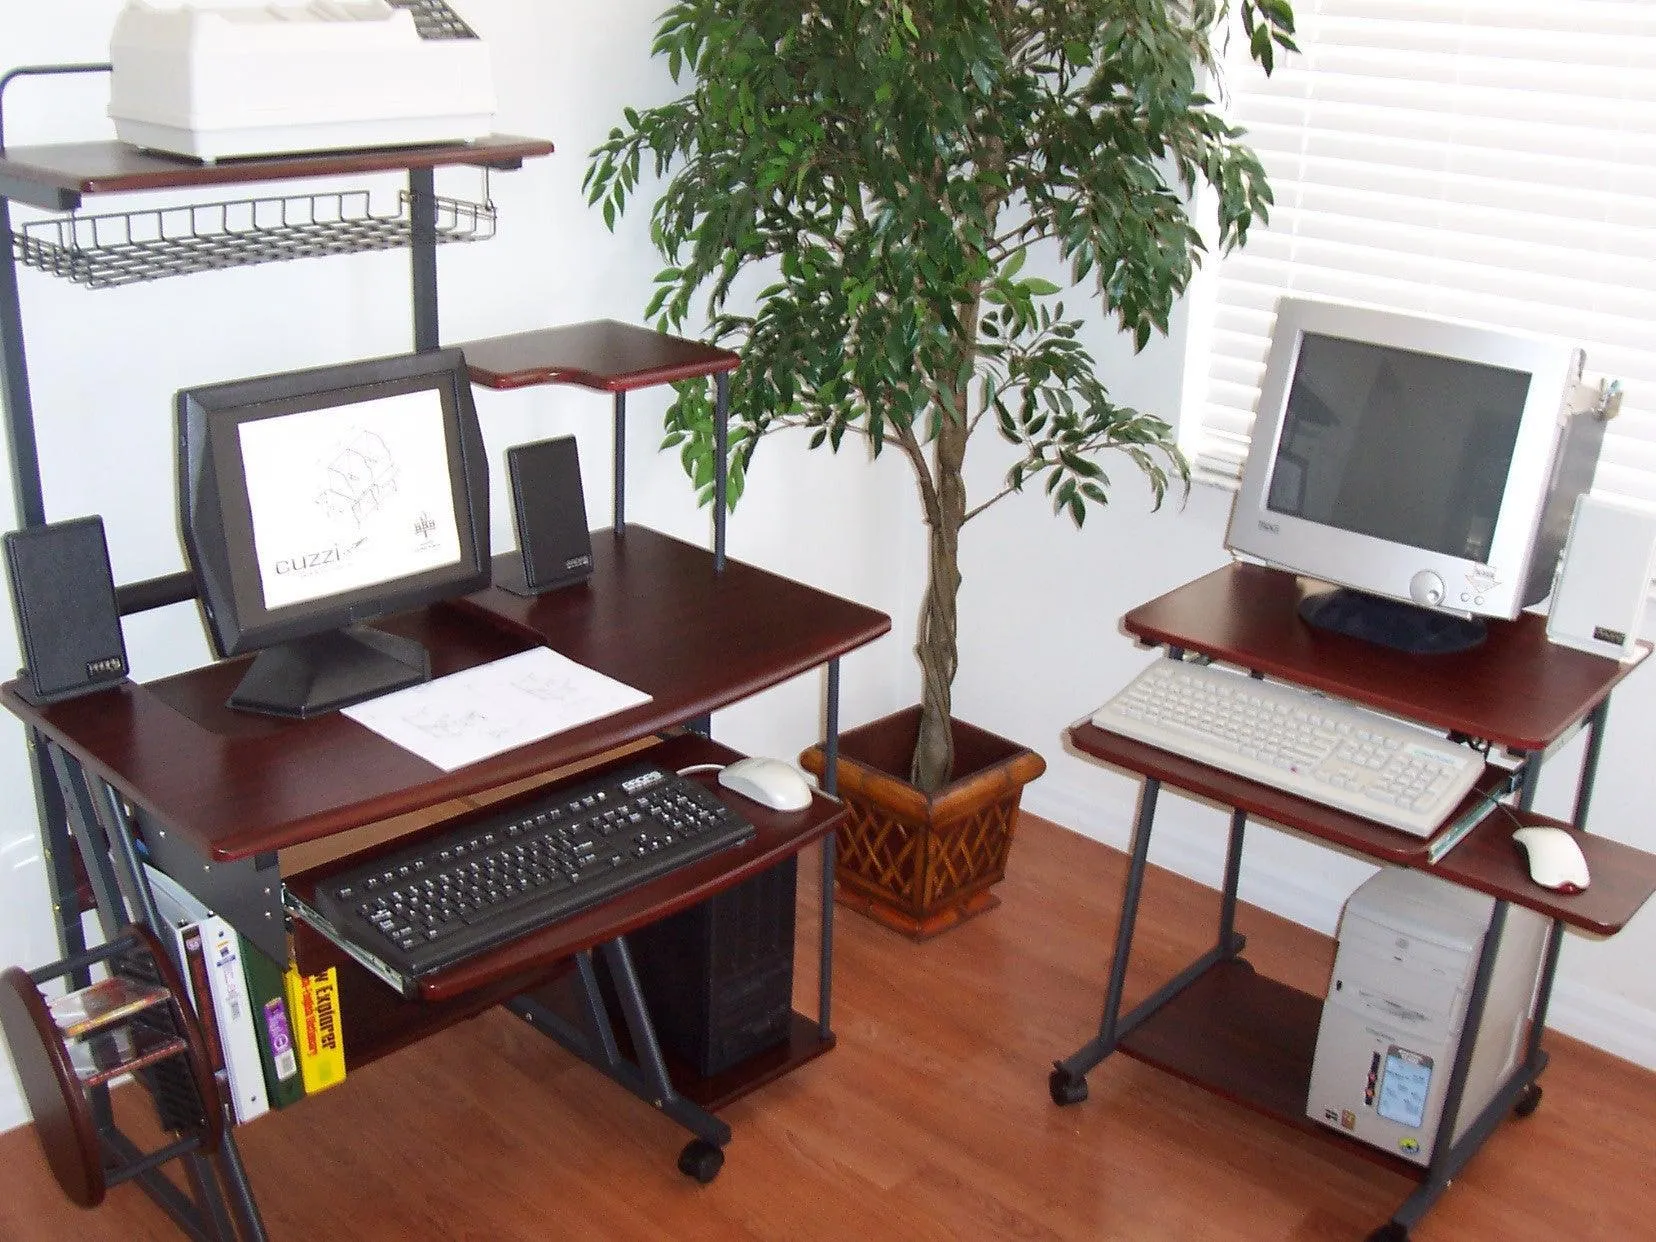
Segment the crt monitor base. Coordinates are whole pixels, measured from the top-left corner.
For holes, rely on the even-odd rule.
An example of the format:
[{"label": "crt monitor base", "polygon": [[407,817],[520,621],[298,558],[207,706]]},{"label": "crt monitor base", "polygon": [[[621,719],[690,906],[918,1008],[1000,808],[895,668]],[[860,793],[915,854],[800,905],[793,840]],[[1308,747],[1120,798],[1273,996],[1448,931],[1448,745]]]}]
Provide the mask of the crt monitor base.
[{"label": "crt monitor base", "polygon": [[420,643],[363,625],[302,638],[259,652],[228,702],[230,707],[268,715],[306,718],[338,709],[404,687],[429,680],[430,673],[429,655]]},{"label": "crt monitor base", "polygon": [[1488,632],[1483,619],[1459,617],[1345,588],[1340,588],[1305,597],[1297,609],[1302,619],[1316,627],[1413,654],[1444,654],[1468,650],[1482,643]]}]

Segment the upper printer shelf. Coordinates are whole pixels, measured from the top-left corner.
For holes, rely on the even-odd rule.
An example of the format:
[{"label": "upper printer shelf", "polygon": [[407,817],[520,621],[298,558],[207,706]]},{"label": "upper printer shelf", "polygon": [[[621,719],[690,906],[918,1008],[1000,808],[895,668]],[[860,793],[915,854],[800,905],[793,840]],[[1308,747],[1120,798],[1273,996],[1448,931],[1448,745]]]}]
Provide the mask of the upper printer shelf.
[{"label": "upper printer shelf", "polygon": [[491,135],[468,142],[241,158],[210,163],[156,154],[116,141],[105,141],[0,149],[0,196],[46,210],[73,211],[80,209],[83,196],[210,186],[461,166],[503,170],[520,168],[524,159],[548,155],[555,149],[550,141],[506,135]]},{"label": "upper printer shelf", "polygon": [[[436,243],[490,239],[497,219],[488,190],[489,170],[518,168],[525,158],[551,153],[549,141],[491,134],[496,100],[487,46],[443,0],[382,0],[287,6],[216,0],[180,7],[132,1],[116,16],[108,63],[20,66],[0,75],[0,97],[15,79],[108,74],[108,113],[117,141],[9,148],[0,127],[0,223],[18,262],[94,288],[295,258],[411,247],[422,265]],[[401,171],[407,174],[407,190],[380,197],[359,189],[201,201],[214,186]],[[183,190],[172,206],[81,213],[86,195]],[[432,170],[454,164],[481,168],[482,192],[473,200],[437,196]],[[12,226],[7,208],[14,202],[57,215]]]}]

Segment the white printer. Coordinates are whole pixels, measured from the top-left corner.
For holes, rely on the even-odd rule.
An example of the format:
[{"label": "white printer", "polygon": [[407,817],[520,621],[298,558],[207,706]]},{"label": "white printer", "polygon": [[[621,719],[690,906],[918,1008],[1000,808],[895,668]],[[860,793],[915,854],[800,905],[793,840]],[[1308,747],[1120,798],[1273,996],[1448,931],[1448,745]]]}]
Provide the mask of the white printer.
[{"label": "white printer", "polygon": [[111,117],[122,142],[208,161],[231,157],[472,140],[490,133],[495,101],[487,47],[439,0],[291,0],[283,4],[245,0],[131,0],[117,18],[111,45]]},{"label": "white printer", "polygon": [[1510,905],[1479,1031],[1465,1032],[1464,1021],[1493,899],[1415,870],[1387,867],[1353,892],[1342,915],[1335,963],[1322,1014],[1306,1110],[1313,1119],[1421,1165],[1430,1162],[1449,1079],[1463,1037],[1476,1040],[1452,1140],[1458,1140],[1494,1096],[1521,1059],[1548,927],[1544,916]]}]

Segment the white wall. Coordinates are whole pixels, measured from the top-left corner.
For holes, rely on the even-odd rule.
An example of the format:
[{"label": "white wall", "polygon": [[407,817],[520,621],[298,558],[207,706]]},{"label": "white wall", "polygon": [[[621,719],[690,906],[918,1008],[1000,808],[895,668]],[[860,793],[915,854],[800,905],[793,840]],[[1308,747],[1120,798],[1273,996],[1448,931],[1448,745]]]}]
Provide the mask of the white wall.
[{"label": "white wall", "polygon": [[[396,254],[298,262],[92,293],[24,270],[21,285],[50,519],[102,512],[120,581],[173,571],[182,565],[173,504],[169,397],[180,385],[401,350],[409,340],[406,257]],[[1035,491],[994,508],[966,531],[960,714],[1044,752],[1050,771],[1025,797],[1029,809],[1116,845],[1126,842],[1136,788],[1125,778],[1062,752],[1059,734],[1151,659],[1120,634],[1124,610],[1220,564],[1228,496],[1206,488],[1152,515],[1144,488],[1121,462],[1111,504],[1076,533]],[[646,211],[635,209],[612,236],[579,190],[587,153],[617,120],[621,107],[669,98],[672,86],[647,53],[661,0],[614,0],[599,10],[518,0],[465,0],[458,8],[491,44],[500,99],[497,130],[551,138],[558,153],[492,179],[502,225],[494,241],[439,252],[444,341],[603,317],[637,321],[660,262],[647,242]],[[924,551],[912,486],[894,454],[867,470],[852,448],[839,460],[782,439],[766,445],[730,532],[730,553],[890,612],[894,633],[844,662],[841,704],[846,725],[881,715],[914,697],[912,639]],[[1656,1067],[1656,979],[1636,966],[1656,949],[1656,917],[1647,913],[1614,942],[1569,944],[1552,1015],[1556,1026]],[[0,888],[0,963],[41,964],[56,956],[20,729],[0,720]],[[579,435],[590,517],[600,526],[609,510],[608,399],[576,388],[477,394],[490,448],[565,431]],[[1243,896],[1324,931],[1367,868],[1260,829],[1246,860]],[[1653,849],[1656,833],[1639,815],[1638,759],[1656,752],[1656,679],[1643,672],[1617,697],[1592,827]],[[657,454],[662,393],[630,397],[628,517],[689,539],[706,539],[709,528],[672,456]],[[72,0],[66,5],[25,7],[9,16],[4,67],[103,58],[119,0]],[[817,736],[823,680],[811,675],[717,716],[718,736],[747,751],[791,755]],[[24,82],[6,92],[8,145],[104,136],[100,91]],[[1223,821],[1216,812],[1166,798],[1156,860],[1211,883],[1218,882]],[[138,677],[160,676],[205,658],[195,613],[179,608],[131,620],[127,634]],[[1138,356],[1113,344],[1106,348],[1118,398],[1169,414],[1176,408],[1183,334]],[[1005,464],[990,443],[974,449],[974,480],[994,487]],[[26,1119],[9,1077],[0,1072],[0,1129]],[[9,616],[0,622],[0,660],[18,665]],[[475,190],[468,173],[440,174],[439,192]]]}]

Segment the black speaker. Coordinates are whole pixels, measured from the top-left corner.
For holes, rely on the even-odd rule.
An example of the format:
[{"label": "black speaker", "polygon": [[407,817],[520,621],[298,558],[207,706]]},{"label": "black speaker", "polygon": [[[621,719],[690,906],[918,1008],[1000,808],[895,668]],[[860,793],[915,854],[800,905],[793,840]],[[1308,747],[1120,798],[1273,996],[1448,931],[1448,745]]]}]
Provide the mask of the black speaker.
[{"label": "black speaker", "polygon": [[592,570],[592,552],[576,443],[572,435],[511,447],[506,454],[519,552],[495,559],[495,581],[501,588],[519,595],[532,596],[585,580]]},{"label": "black speaker", "polygon": [[678,914],[642,928],[628,936],[636,972],[662,1047],[708,1077],[787,1040],[791,1026],[797,863],[792,857],[771,869]]},{"label": "black speaker", "polygon": [[95,515],[6,533],[3,540],[12,601],[25,663],[26,682],[20,690],[31,702],[49,703],[104,688],[123,679],[129,671],[102,519]]}]

